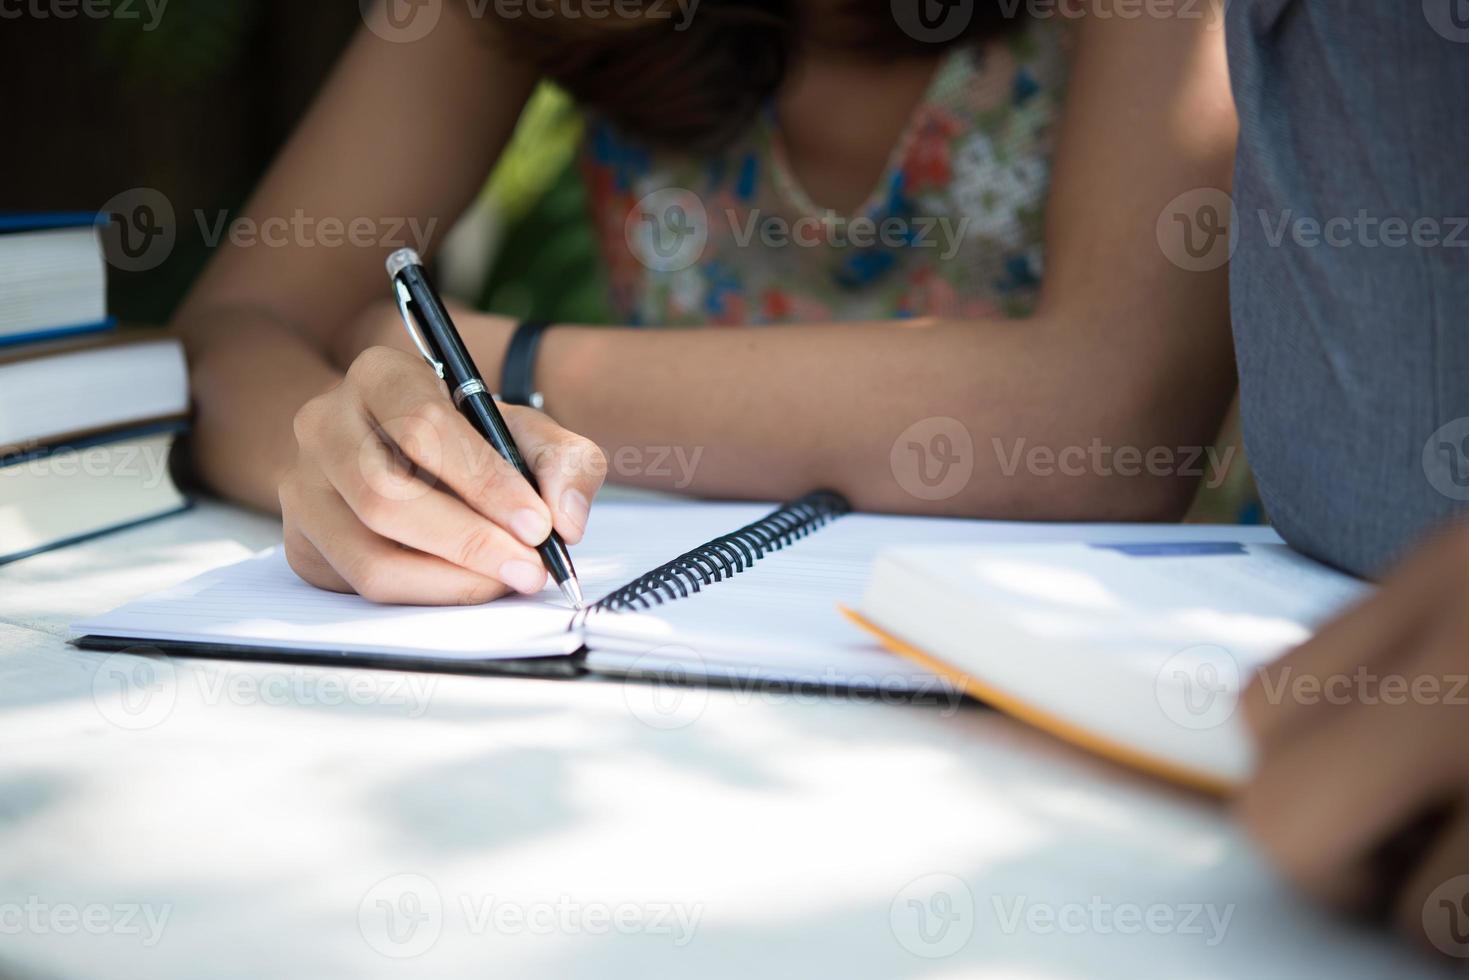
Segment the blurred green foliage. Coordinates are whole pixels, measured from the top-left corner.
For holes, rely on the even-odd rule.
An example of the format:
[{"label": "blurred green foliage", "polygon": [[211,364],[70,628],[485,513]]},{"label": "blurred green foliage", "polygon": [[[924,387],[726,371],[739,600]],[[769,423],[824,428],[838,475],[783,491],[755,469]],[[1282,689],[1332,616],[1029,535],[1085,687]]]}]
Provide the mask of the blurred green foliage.
[{"label": "blurred green foliage", "polygon": [[105,62],[120,70],[125,78],[182,89],[201,85],[233,68],[241,58],[261,11],[259,0],[190,0],[168,6],[166,16],[160,16],[149,30],[140,29],[136,21],[118,18],[108,20],[101,35],[101,54]]},{"label": "blurred green foliage", "polygon": [[601,258],[587,208],[586,194],[577,159],[583,127],[580,113],[566,94],[548,83],[540,85],[525,108],[515,134],[486,186],[503,226],[498,254],[481,295],[480,308],[505,315],[578,323],[607,323],[609,318],[606,283]]}]

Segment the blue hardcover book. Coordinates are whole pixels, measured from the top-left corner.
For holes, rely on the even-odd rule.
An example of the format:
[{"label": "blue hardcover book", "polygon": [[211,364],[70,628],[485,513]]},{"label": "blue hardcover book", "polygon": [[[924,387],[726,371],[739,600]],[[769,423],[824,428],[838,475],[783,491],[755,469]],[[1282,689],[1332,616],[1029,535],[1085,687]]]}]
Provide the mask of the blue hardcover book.
[{"label": "blue hardcover book", "polygon": [[108,315],[106,305],[106,262],[101,233],[108,216],[90,212],[31,214],[0,214],[0,347],[108,330],[115,326],[115,320]]}]

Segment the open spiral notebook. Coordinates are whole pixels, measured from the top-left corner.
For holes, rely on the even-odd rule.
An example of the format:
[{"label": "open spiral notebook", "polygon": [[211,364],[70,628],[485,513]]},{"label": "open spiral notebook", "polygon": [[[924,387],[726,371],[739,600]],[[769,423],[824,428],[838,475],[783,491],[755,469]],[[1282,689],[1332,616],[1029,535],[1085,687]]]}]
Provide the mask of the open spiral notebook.
[{"label": "open spiral notebook", "polygon": [[[586,672],[806,683],[899,691],[928,692],[943,683],[933,671],[894,655],[841,616],[838,606],[858,601],[878,551],[893,545],[1053,541],[1164,539],[1181,533],[1177,526],[1031,524],[853,514],[841,496],[819,492],[773,510],[760,504],[606,502],[595,507],[586,537],[572,552],[591,608],[577,615],[554,589],[474,607],[441,608],[376,605],[358,597],[318,590],[296,578],[279,549],[216,570],[73,626],[79,647],[107,650],[154,648],[164,653],[417,669],[569,676]],[[1193,539],[1213,530],[1195,527],[1185,532]],[[1219,535],[1234,538],[1239,528],[1219,528]]]}]

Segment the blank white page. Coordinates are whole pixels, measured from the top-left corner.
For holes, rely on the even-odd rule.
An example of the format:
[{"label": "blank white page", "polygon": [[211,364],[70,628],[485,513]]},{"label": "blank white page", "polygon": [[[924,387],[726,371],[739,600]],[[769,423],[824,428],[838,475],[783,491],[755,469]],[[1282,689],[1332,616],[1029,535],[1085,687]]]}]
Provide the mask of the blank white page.
[{"label": "blank white page", "polygon": [[[552,584],[538,597],[509,597],[482,606],[445,608],[379,605],[357,597],[319,590],[303,582],[291,571],[280,548],[234,565],[214,570],[173,588],[136,600],[97,618],[73,625],[77,633],[129,639],[236,645],[287,651],[336,651],[471,660],[574,652],[582,644],[579,635],[570,631],[571,609]],[[764,515],[769,505],[608,503],[594,508],[585,541],[571,552],[588,599],[595,599],[688,550]]]}]

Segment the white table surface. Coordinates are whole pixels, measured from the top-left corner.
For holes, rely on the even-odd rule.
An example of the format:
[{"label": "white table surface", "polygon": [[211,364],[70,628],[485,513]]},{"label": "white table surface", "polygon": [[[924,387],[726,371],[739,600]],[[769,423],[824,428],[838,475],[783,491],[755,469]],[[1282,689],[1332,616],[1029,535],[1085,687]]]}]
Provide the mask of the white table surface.
[{"label": "white table surface", "polygon": [[1438,976],[1438,966],[1382,935],[1352,928],[1293,898],[1269,873],[1222,809],[1087,757],[991,712],[692,689],[680,692],[607,681],[553,682],[105,656],[68,647],[66,624],[278,541],[277,523],[208,503],[186,515],[0,569],[0,976],[27,978],[648,977],[1037,978]]}]

